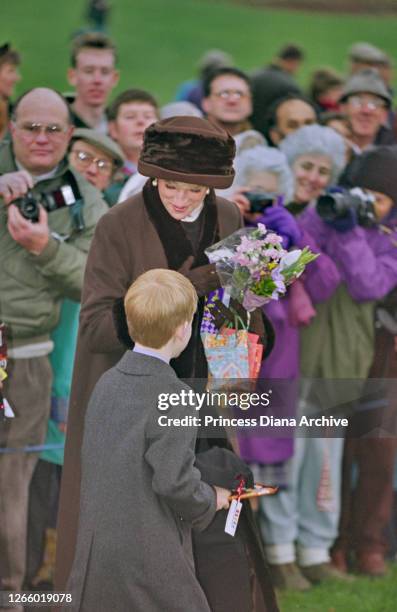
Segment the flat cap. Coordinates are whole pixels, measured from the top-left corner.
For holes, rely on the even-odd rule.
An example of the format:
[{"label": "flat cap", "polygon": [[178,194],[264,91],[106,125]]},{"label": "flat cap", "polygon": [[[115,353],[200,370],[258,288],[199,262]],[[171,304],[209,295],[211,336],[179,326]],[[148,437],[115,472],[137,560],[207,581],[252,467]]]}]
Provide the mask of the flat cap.
[{"label": "flat cap", "polygon": [[79,128],[74,130],[72,138],[72,142],[78,140],[82,140],[100,149],[112,158],[116,166],[121,167],[123,166],[125,159],[122,151],[117,143],[108,136],[101,133],[93,129],[83,128]]},{"label": "flat cap", "polygon": [[348,54],[350,61],[360,62],[375,65],[390,65],[390,59],[388,55],[383,51],[377,47],[371,44],[364,42],[359,42],[352,45],[349,50]]},{"label": "flat cap", "polygon": [[356,73],[348,79],[342,91],[340,102],[346,101],[349,96],[361,93],[370,93],[383,99],[389,107],[392,102],[392,97],[386,86],[380,76],[377,70],[373,68],[368,68]]}]

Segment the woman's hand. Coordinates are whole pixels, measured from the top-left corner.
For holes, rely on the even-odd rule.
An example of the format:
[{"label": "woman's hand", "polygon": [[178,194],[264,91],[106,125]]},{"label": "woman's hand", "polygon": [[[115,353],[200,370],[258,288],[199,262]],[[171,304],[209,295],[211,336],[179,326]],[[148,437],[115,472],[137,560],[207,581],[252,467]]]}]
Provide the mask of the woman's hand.
[{"label": "woman's hand", "polygon": [[250,210],[250,203],[248,199],[244,194],[245,192],[249,191],[249,187],[245,186],[236,188],[234,192],[227,198],[234,202],[239,208],[244,217]]}]

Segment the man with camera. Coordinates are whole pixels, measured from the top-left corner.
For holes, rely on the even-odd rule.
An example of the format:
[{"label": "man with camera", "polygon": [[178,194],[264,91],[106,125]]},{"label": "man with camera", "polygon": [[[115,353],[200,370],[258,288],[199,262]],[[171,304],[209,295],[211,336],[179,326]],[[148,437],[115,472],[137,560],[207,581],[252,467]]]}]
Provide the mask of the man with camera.
[{"label": "man with camera", "polygon": [[49,415],[52,377],[48,356],[52,349],[50,333],[57,325],[62,297],[80,300],[86,257],[96,223],[107,208],[96,189],[68,167],[66,153],[73,130],[67,105],[61,95],[50,89],[38,88],[25,93],[16,104],[10,126],[12,144],[4,142],[0,150],[0,314],[5,323],[8,342],[8,376],[3,391],[16,417],[0,422],[0,581],[2,589],[20,591],[24,581],[26,550],[26,536],[29,486],[38,457],[30,448],[43,444]]}]

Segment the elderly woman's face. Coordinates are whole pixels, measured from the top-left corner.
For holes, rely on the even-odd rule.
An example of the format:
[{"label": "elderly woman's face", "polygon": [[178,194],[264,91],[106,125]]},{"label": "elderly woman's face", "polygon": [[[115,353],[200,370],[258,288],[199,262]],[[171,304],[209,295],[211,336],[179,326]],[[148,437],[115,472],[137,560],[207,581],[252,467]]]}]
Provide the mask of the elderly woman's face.
[{"label": "elderly woman's face", "polygon": [[326,156],[318,155],[301,155],[295,161],[292,167],[295,181],[295,187],[294,200],[298,203],[306,203],[317,198],[329,184],[331,179],[332,163],[330,159]]},{"label": "elderly woman's face", "polygon": [[206,195],[207,187],[176,181],[170,181],[162,179],[158,179],[158,189],[160,198],[167,211],[174,219],[181,220],[188,216],[201,205]]}]

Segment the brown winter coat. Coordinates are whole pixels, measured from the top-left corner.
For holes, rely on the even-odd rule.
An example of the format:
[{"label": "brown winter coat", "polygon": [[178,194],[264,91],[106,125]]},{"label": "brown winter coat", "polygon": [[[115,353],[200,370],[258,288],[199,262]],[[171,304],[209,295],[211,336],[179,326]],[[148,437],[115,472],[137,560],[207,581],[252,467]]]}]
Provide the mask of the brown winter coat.
[{"label": "brown winter coat", "polygon": [[[88,259],[83,292],[79,334],[73,379],[59,514],[56,583],[58,589],[64,590],[73,560],[76,539],[80,491],[80,454],[83,436],[85,411],[93,388],[100,376],[120,359],[125,350],[117,335],[112,312],[115,301],[124,296],[131,283],[141,274],[153,268],[183,268],[184,261],[177,264],[174,256],[182,247],[178,244],[177,234],[166,237],[167,245],[158,235],[163,232],[161,226],[156,228],[150,216],[142,194],[137,195],[111,209],[98,223]],[[215,199],[212,192],[206,199],[205,207],[212,202],[213,225],[217,226],[210,244],[229,235],[241,227],[241,216],[236,206],[220,198]],[[196,288],[199,298],[219,286],[219,280],[208,265],[201,265],[193,270],[182,269]],[[184,363],[180,371],[175,368],[179,376],[204,376],[202,369],[202,347],[197,326],[194,331],[191,371]],[[266,575],[264,579],[271,603],[265,609],[272,612],[277,609]],[[257,333],[263,334],[262,322],[257,318]],[[203,261],[202,254],[198,253],[194,265]]]}]

